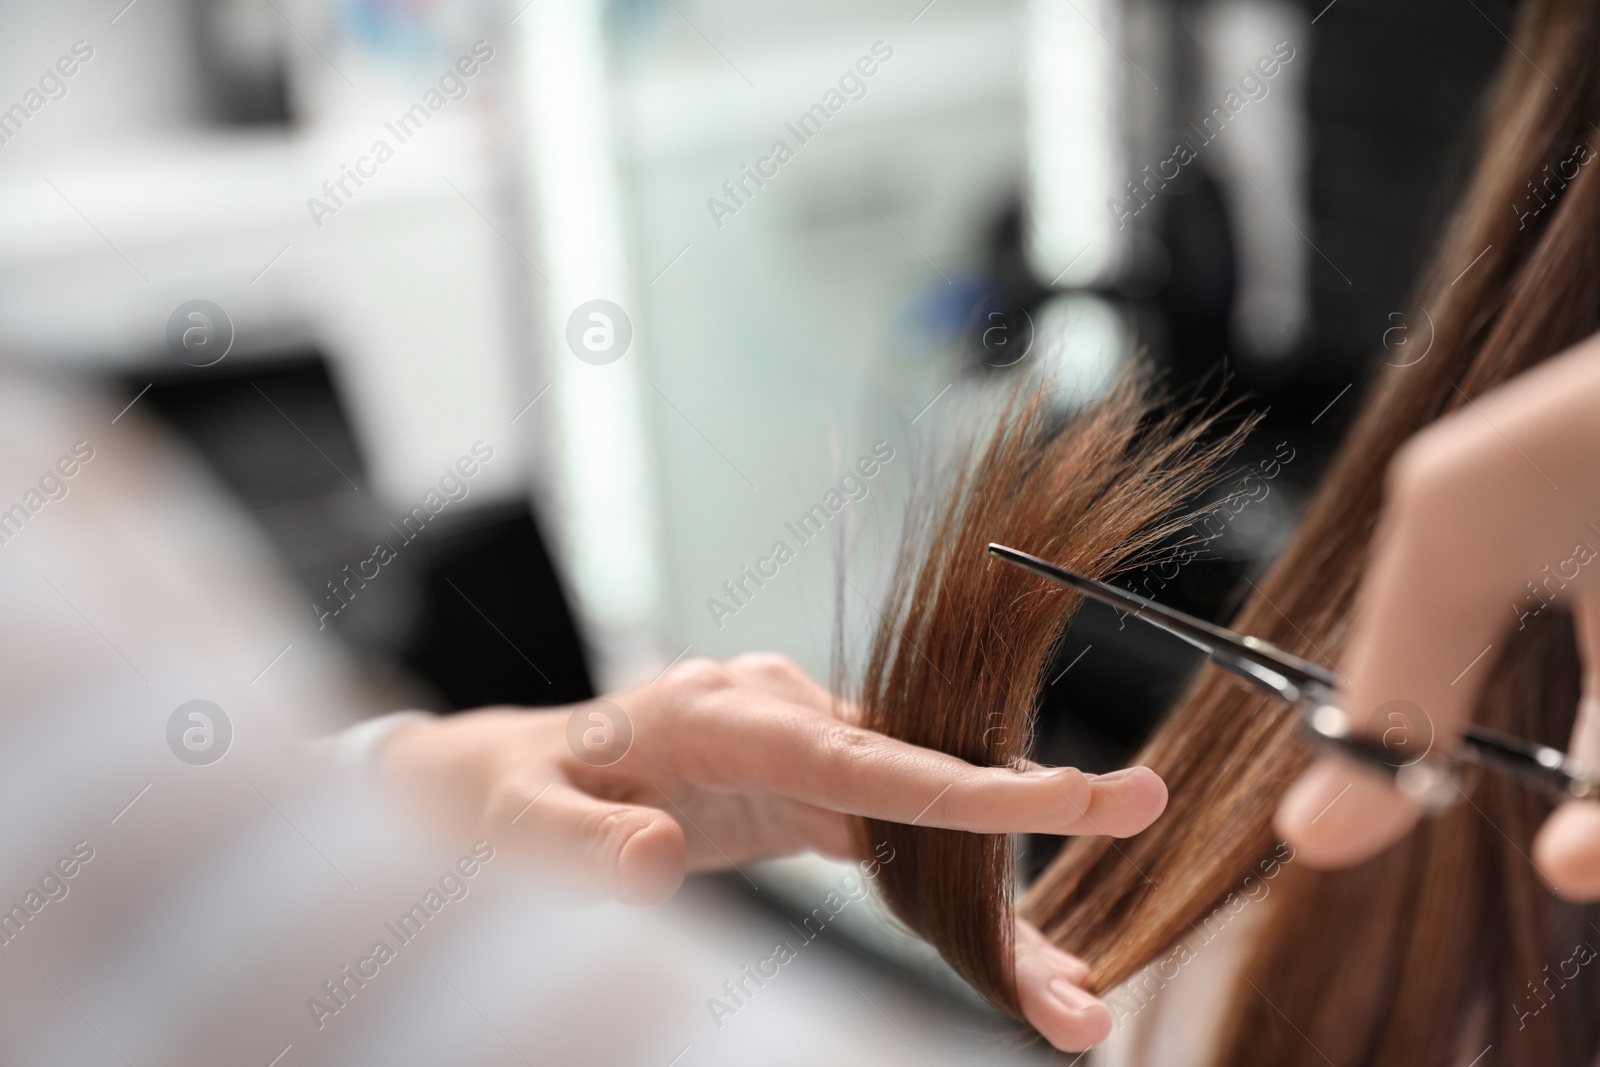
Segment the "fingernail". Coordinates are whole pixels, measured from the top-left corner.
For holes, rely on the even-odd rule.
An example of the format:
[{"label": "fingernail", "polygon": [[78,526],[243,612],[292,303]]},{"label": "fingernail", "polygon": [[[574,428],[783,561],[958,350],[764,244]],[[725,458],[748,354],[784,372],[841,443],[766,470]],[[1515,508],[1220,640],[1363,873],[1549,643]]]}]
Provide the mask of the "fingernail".
[{"label": "fingernail", "polygon": [[1115,782],[1123,780],[1131,776],[1136,771],[1140,769],[1136,767],[1131,767],[1100,775],[1089,775],[1088,777],[1091,782]]},{"label": "fingernail", "polygon": [[1098,1006],[1098,1000],[1090,994],[1074,985],[1064,977],[1057,976],[1050,979],[1046,987],[1072,1013],[1081,1013]]}]

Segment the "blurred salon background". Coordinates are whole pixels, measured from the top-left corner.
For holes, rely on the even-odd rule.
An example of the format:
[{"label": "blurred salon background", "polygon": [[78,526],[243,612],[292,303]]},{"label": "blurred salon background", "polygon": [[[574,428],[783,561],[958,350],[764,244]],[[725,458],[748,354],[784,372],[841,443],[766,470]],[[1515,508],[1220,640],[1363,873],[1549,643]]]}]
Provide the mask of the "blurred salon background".
[{"label": "blurred salon background", "polygon": [[[1024,376],[1053,375],[1064,414],[1092,400],[1134,359],[1148,359],[1175,393],[1235,399],[1266,416],[1240,460],[1257,480],[1179,573],[1127,575],[1132,588],[1218,619],[1279,549],[1378,363],[1423,359],[1432,328],[1409,304],[1418,266],[1444,221],[1515,6],[1505,0],[1312,0],[918,0],[790,5],[758,0],[61,0],[0,8],[0,355],[17,374],[101,397],[117,418],[95,445],[115,452],[117,426],[141,424],[185,448],[220,506],[248,517],[248,549],[275,567],[316,648],[362,697],[345,711],[562,704],[651,679],[682,658],[776,649],[822,678],[849,667],[872,624],[908,489],[944,443]],[[1076,620],[1046,689],[1040,757],[1105,771],[1129,758],[1196,665],[1182,644],[1089,608]],[[917,1050],[862,1037],[880,1018],[836,1013],[826,1023],[877,1062],[972,1059],[957,1034],[1004,1030],[877,911],[846,911],[815,974],[874,973],[903,1014],[941,1035]],[[814,905],[839,868],[803,857],[692,885],[679,908],[698,929],[778,929]],[[735,974],[743,948],[707,934],[712,972]]]}]

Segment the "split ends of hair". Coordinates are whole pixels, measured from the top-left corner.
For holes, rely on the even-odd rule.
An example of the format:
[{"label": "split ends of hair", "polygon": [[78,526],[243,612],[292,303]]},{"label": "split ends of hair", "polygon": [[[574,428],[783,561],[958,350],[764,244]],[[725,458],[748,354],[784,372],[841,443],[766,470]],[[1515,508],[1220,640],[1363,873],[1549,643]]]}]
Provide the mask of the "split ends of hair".
[{"label": "split ends of hair", "polygon": [[[1147,369],[1136,366],[1099,401],[1076,412],[1058,408],[1049,382],[1013,389],[984,437],[956,449],[907,509],[906,527],[857,692],[863,726],[982,765],[1017,766],[1031,757],[1034,720],[1050,664],[1081,597],[989,556],[987,544],[1001,542],[1097,579],[1155,561],[1180,546],[1194,500],[1212,486],[1257,419],[1208,401],[1178,402],[1155,387]],[[878,879],[886,902],[897,916],[938,949],[948,963],[998,1008],[1020,1014],[1014,975],[1014,851],[1011,837],[860,820],[861,841],[888,841],[900,859]]]}]

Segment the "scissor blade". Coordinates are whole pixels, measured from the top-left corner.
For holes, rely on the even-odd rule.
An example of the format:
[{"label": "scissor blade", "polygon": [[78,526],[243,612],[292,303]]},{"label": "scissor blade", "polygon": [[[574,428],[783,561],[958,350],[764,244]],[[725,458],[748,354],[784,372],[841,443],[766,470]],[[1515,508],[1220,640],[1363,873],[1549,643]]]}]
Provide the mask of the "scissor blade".
[{"label": "scissor blade", "polygon": [[1338,679],[1332,671],[1283,651],[1266,642],[1210,623],[1103,582],[1074,573],[1034,556],[1006,546],[990,543],[988,551],[1005,561],[1029,570],[1093,599],[1132,614],[1206,651],[1223,666],[1230,668],[1269,688],[1275,688],[1272,684],[1246,670],[1240,672],[1238,661],[1265,667],[1297,685],[1310,682],[1336,689]]}]

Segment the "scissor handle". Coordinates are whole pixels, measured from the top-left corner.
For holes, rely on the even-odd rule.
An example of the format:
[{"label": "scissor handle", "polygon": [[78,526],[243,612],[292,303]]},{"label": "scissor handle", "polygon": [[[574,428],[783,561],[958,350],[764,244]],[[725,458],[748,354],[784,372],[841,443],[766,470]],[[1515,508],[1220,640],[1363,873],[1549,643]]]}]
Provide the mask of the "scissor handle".
[{"label": "scissor handle", "polygon": [[1600,800],[1600,783],[1577,767],[1563,751],[1548,746],[1469,725],[1463,732],[1462,756],[1465,760],[1494,769],[1542,793],[1556,804],[1573,799]]},{"label": "scissor handle", "polygon": [[1334,703],[1313,701],[1301,704],[1307,729],[1314,742],[1391,777],[1398,788],[1431,814],[1445,810],[1459,798],[1464,766],[1470,764],[1493,769],[1557,803],[1575,799],[1600,800],[1600,783],[1577,767],[1562,750],[1471,725],[1464,729],[1458,754],[1428,753],[1420,757],[1407,757],[1378,740],[1356,734],[1347,713]]},{"label": "scissor handle", "polygon": [[1307,700],[1300,705],[1306,730],[1314,743],[1389,777],[1397,789],[1430,815],[1440,813],[1454,805],[1462,796],[1460,785],[1463,775],[1460,759],[1441,753],[1429,752],[1419,757],[1403,755],[1379,740],[1357,734],[1347,711],[1330,701]]}]

